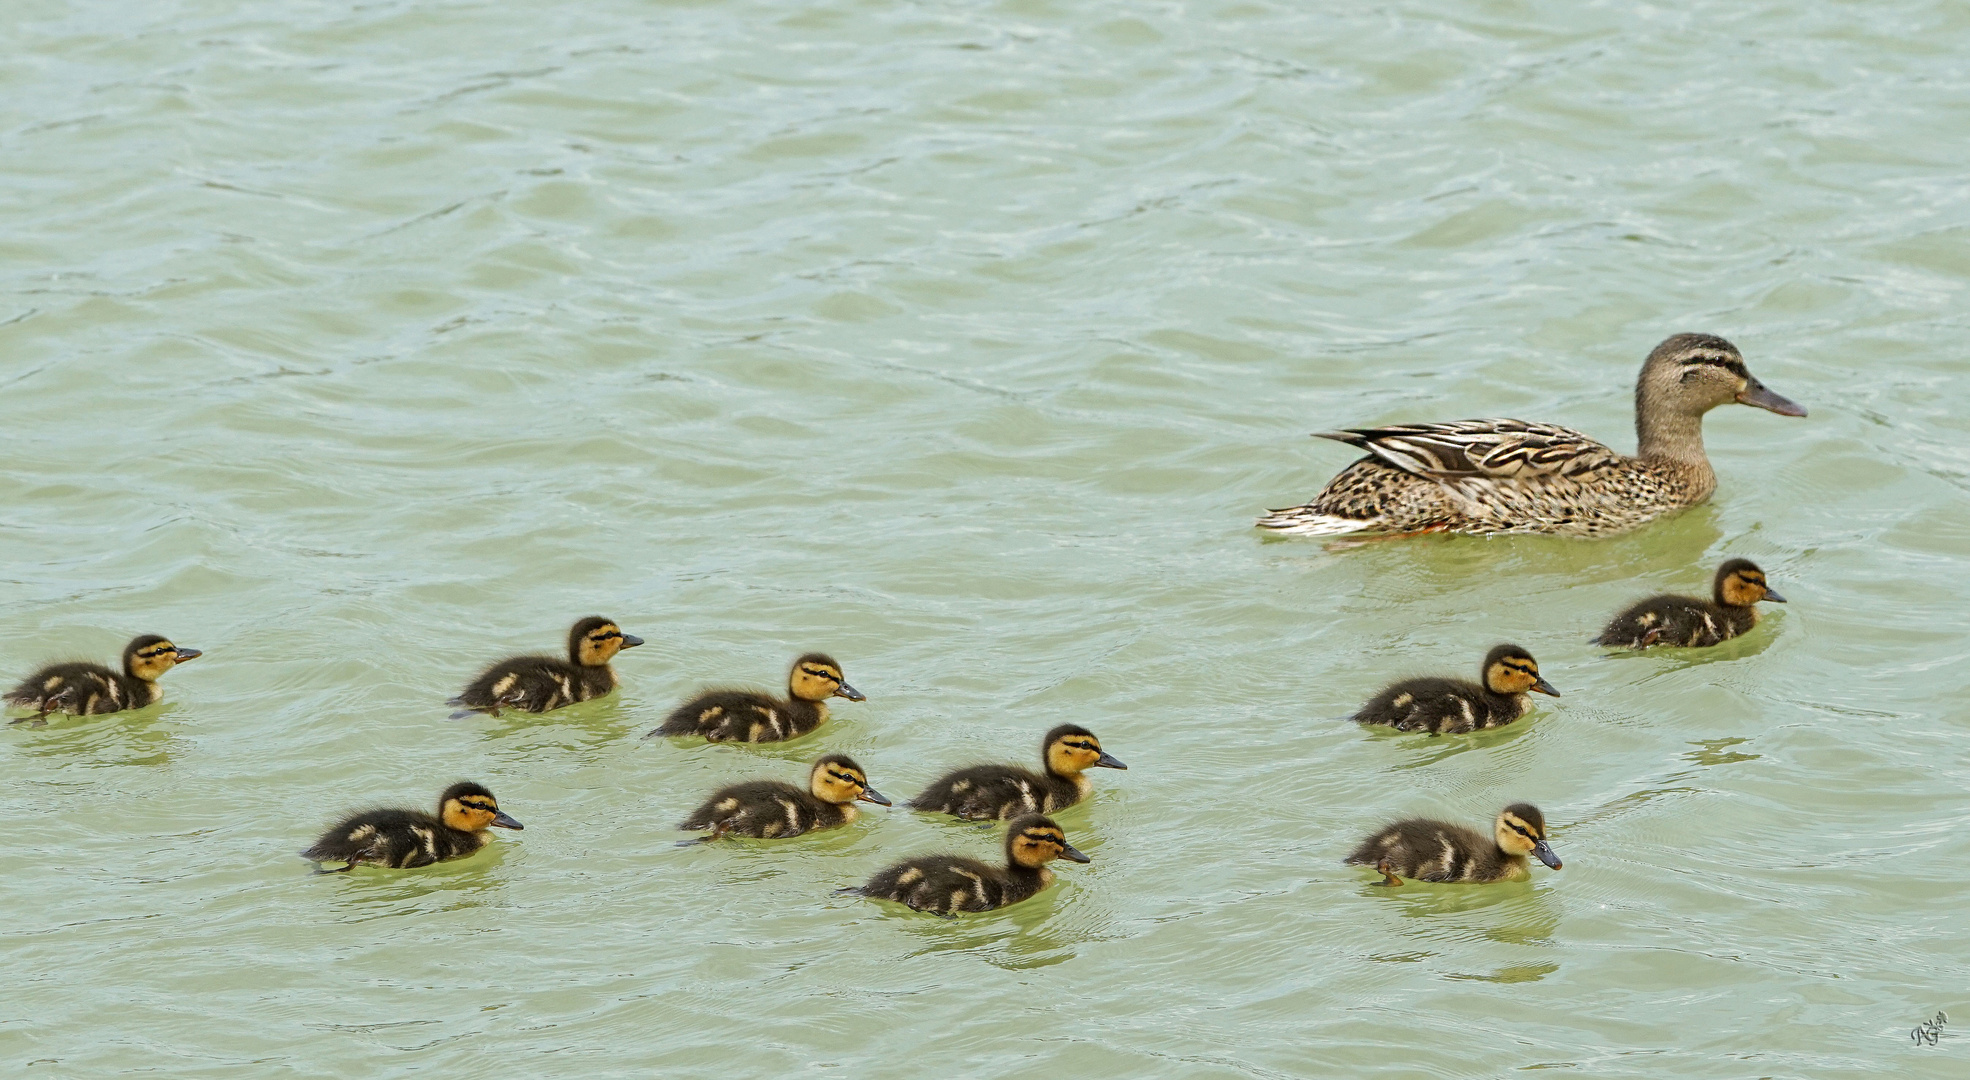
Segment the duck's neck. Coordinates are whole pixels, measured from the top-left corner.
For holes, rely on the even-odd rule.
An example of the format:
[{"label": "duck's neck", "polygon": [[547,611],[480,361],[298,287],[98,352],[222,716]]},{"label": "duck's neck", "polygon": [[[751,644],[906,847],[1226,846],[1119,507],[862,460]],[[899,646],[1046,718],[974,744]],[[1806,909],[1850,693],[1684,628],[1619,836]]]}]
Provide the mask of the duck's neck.
[{"label": "duck's neck", "polygon": [[1702,428],[1703,412],[1691,413],[1654,400],[1645,393],[1638,396],[1636,421],[1638,449],[1637,456],[1645,459],[1662,460],[1708,467],[1704,448]]}]

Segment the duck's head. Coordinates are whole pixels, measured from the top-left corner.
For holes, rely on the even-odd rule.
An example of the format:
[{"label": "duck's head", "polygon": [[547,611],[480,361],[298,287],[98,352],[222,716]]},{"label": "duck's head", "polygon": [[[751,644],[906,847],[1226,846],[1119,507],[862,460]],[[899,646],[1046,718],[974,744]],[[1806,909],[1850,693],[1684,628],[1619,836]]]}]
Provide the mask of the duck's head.
[{"label": "duck's head", "polygon": [[1521,857],[1531,854],[1553,870],[1562,869],[1561,861],[1546,842],[1545,822],[1538,808],[1529,804],[1519,803],[1510,805],[1500,812],[1495,823],[1495,837],[1498,847],[1509,855]]},{"label": "duck's head", "polygon": [[1049,731],[1043,741],[1043,756],[1048,772],[1062,776],[1075,776],[1092,767],[1102,767],[1126,770],[1126,764],[1102,750],[1099,740],[1085,728],[1070,724],[1063,724]]},{"label": "duck's head", "polygon": [[148,682],[154,681],[177,664],[202,656],[201,650],[177,647],[165,637],[154,635],[143,635],[132,640],[123,651],[122,662],[126,675]]},{"label": "duck's head", "polygon": [[840,697],[853,701],[866,700],[864,695],[845,682],[840,664],[825,654],[809,653],[796,660],[789,674],[789,692],[794,698],[818,703],[830,697]]},{"label": "duck's head", "polygon": [[1663,411],[1696,417],[1720,405],[1735,402],[1772,411],[1781,415],[1804,417],[1806,409],[1771,391],[1750,374],[1738,349],[1725,339],[1713,335],[1686,333],[1668,337],[1651,352],[1643,367],[1637,389],[1637,418]]},{"label": "duck's head", "polygon": [[1010,863],[1031,869],[1038,869],[1056,858],[1064,858],[1081,863],[1091,862],[1091,858],[1068,844],[1063,831],[1051,818],[1037,814],[1030,814],[1012,820],[1008,825],[1006,840],[1006,852]]},{"label": "duck's head", "polygon": [[1736,607],[1750,607],[1761,601],[1785,603],[1785,598],[1769,588],[1763,571],[1749,560],[1731,559],[1720,566],[1714,580],[1714,591],[1716,602],[1721,605]]},{"label": "duck's head", "polygon": [[1540,675],[1536,660],[1522,647],[1510,644],[1502,644],[1492,649],[1485,659],[1482,669],[1483,684],[1494,694],[1511,695],[1535,692],[1557,697],[1560,693]]},{"label": "duck's head", "polygon": [[869,786],[865,773],[851,757],[841,754],[830,754],[817,759],[810,774],[810,790],[817,799],[830,804],[845,805],[860,800],[886,806],[892,805],[890,800]]},{"label": "duck's head", "polygon": [[598,616],[592,616],[579,621],[571,628],[569,636],[569,655],[571,662],[579,666],[594,667],[606,665],[623,649],[643,645],[644,639],[623,633],[613,620]]},{"label": "duck's head", "polygon": [[449,828],[466,832],[480,832],[492,827],[523,829],[522,824],[498,809],[497,803],[491,792],[481,785],[471,782],[460,782],[451,786],[440,797],[440,819]]}]

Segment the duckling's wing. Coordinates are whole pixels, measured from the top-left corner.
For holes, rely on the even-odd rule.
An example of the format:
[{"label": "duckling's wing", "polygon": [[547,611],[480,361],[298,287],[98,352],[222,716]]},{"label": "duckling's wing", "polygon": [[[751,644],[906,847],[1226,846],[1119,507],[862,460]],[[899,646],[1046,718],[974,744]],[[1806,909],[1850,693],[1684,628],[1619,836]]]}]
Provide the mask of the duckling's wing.
[{"label": "duckling's wing", "polygon": [[1414,424],[1318,433],[1322,437],[1361,447],[1380,460],[1413,475],[1440,481],[1468,478],[1525,479],[1542,476],[1574,477],[1619,463],[1621,455],[1581,433],[1554,425],[1501,418],[1430,424]]}]

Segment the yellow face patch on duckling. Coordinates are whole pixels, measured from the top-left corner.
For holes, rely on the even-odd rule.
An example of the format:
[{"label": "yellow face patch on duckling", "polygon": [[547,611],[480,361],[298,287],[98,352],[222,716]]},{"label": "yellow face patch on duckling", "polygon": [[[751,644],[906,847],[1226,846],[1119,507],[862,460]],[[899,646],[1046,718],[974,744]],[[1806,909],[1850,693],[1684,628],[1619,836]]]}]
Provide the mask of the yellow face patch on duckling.
[{"label": "yellow face patch on duckling", "polygon": [[1521,857],[1534,854],[1547,866],[1555,870],[1562,869],[1561,861],[1546,842],[1543,815],[1529,804],[1514,804],[1501,811],[1495,823],[1495,839],[1499,848],[1510,856]]},{"label": "yellow face patch on duckling", "polygon": [[128,674],[148,682],[154,681],[179,663],[193,659],[203,654],[197,649],[180,649],[167,639],[159,638],[140,644],[131,650],[126,661]]},{"label": "yellow face patch on duckling", "polygon": [[604,623],[586,631],[580,640],[576,650],[578,663],[583,666],[594,667],[608,664],[622,649],[643,644],[643,639],[626,634],[614,623]]},{"label": "yellow face patch on duckling", "polygon": [[794,665],[789,678],[789,692],[796,699],[818,702],[837,696],[853,701],[865,701],[865,696],[845,682],[841,667],[831,659],[819,654],[810,654],[800,658]]},{"label": "yellow face patch on duckling", "polygon": [[1494,694],[1513,695],[1535,692],[1557,697],[1560,693],[1541,677],[1537,663],[1529,653],[1516,646],[1499,646],[1487,657],[1483,673],[1484,685]]},{"label": "yellow face patch on duckling", "polygon": [[499,810],[495,799],[488,794],[471,793],[452,797],[445,800],[441,810],[441,819],[447,827],[464,832],[480,832],[492,827],[522,829],[522,824]]},{"label": "yellow face patch on duckling", "polygon": [[1089,768],[1102,767],[1126,770],[1127,766],[1119,760],[1104,752],[1098,739],[1085,729],[1069,725],[1064,725],[1049,734],[1045,750],[1045,758],[1049,771],[1061,776],[1076,776]]},{"label": "yellow face patch on duckling", "polygon": [[1081,863],[1091,862],[1090,858],[1068,844],[1062,830],[1049,819],[1039,818],[1037,822],[1015,822],[1011,827],[1008,850],[1011,861],[1021,866],[1037,870],[1058,857]]},{"label": "yellow face patch on duckling", "polygon": [[1785,603],[1784,598],[1770,589],[1763,571],[1747,561],[1738,560],[1725,567],[1717,582],[1716,593],[1718,601],[1726,606],[1739,607],[1750,607],[1762,601]]},{"label": "yellow face patch on duckling", "polygon": [[829,755],[816,762],[810,774],[810,790],[814,797],[824,802],[844,807],[858,800],[871,802],[881,805],[891,805],[890,801],[870,786],[862,769],[843,755]]}]

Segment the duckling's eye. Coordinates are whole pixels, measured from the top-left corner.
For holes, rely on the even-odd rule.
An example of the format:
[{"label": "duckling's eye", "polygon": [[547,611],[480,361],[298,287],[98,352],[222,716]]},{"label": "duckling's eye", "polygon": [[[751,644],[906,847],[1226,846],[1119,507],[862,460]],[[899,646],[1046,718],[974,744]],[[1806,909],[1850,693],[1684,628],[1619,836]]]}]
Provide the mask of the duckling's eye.
[{"label": "duckling's eye", "polygon": [[803,668],[802,672],[811,676],[837,682],[841,681],[839,676],[829,671],[810,668]]}]

